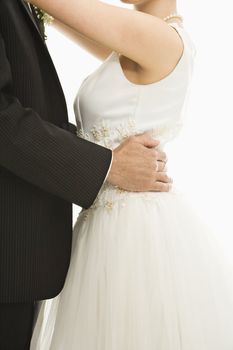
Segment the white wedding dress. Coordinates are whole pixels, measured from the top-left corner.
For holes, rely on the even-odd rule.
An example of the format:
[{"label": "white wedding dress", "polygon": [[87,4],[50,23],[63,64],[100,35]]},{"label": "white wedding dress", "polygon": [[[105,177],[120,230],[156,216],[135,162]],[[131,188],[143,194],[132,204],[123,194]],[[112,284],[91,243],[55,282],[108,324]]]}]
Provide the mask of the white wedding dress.
[{"label": "white wedding dress", "polygon": [[[183,194],[175,190],[168,193],[139,193],[127,192],[105,183],[91,208],[81,212],[75,225],[73,236],[72,258],[65,286],[61,294],[52,301],[43,302],[33,335],[31,350],[233,350],[233,269],[215,235],[207,229],[194,212]],[[148,130],[155,138],[161,140],[161,148],[178,136],[183,124],[186,105],[192,73],[195,50],[186,30],[175,23],[171,24],[183,39],[184,49],[182,56],[175,69],[166,77],[159,82],[146,85],[138,85],[127,80],[121,67],[118,54],[113,52],[96,71],[85,79],[78,93],[75,103],[75,108],[79,130],[79,136],[109,148],[115,148],[125,137]]]}]

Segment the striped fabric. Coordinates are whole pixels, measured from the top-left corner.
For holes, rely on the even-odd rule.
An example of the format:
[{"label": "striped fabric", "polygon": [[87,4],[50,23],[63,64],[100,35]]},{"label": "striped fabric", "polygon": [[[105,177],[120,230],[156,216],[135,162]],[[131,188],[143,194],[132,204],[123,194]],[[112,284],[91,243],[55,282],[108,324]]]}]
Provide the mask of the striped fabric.
[{"label": "striped fabric", "polygon": [[75,127],[68,122],[66,105],[63,93],[54,67],[43,39],[21,0],[0,0],[0,7],[0,303],[17,302],[26,302],[53,297],[59,293],[63,285],[69,264],[72,230],[72,202],[87,209],[93,203],[105,178],[111,162],[112,152],[107,149],[77,137],[75,131]]}]

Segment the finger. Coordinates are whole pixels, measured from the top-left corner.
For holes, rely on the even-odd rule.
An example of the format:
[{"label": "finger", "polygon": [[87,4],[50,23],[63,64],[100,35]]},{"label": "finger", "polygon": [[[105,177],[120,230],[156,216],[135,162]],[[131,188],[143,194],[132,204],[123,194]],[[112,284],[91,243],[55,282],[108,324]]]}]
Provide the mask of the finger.
[{"label": "finger", "polygon": [[157,147],[158,146],[160,142],[159,141],[154,139],[147,133],[142,133],[144,134],[141,134],[134,136],[135,141],[141,144],[146,147],[151,148]]},{"label": "finger", "polygon": [[166,172],[167,171],[167,167],[165,162],[159,161],[157,161],[157,171],[160,172]]},{"label": "finger", "polygon": [[165,183],[157,181],[157,183],[156,181],[152,189],[151,190],[151,191],[156,192],[169,192],[171,190],[172,186],[170,183]]},{"label": "finger", "polygon": [[169,192],[170,186],[169,188],[169,184],[166,184],[162,182],[156,181],[158,182],[155,182],[153,190],[156,192]]},{"label": "finger", "polygon": [[164,172],[157,172],[156,176],[156,180],[160,182],[167,183],[171,183],[172,181],[172,179]]},{"label": "finger", "polygon": [[166,163],[167,161],[167,156],[165,152],[161,151],[157,151],[156,157],[158,161],[162,161]]}]

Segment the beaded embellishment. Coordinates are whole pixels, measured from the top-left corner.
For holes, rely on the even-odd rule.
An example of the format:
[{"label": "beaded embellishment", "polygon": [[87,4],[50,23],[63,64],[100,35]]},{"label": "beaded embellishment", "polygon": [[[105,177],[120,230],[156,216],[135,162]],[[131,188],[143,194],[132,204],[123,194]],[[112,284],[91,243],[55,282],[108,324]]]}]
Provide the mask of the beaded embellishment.
[{"label": "beaded embellishment", "polygon": [[[116,126],[110,126],[108,120],[101,119],[99,123],[93,126],[90,132],[85,132],[81,127],[77,132],[77,136],[110,149],[113,149],[119,145],[124,140],[129,137],[144,132],[138,127],[135,119],[130,118]],[[126,191],[118,187],[105,182],[92,206],[88,209],[82,211],[85,219],[87,218],[92,210],[99,207],[105,208],[109,213],[113,210],[116,203],[120,204],[120,207],[125,207],[127,203],[127,198],[134,196],[135,199],[142,198],[147,202],[151,202],[151,200],[158,200],[158,196],[157,193],[148,192],[138,193]],[[160,140],[161,144],[174,138],[180,131],[182,124],[172,122],[160,124],[148,131],[153,138]]]},{"label": "beaded embellishment", "polygon": [[[108,121],[104,119],[101,119],[100,122],[93,126],[90,132],[85,132],[81,127],[77,132],[77,136],[83,138],[87,140],[103,146],[110,149],[113,149],[126,139],[131,136],[139,134],[145,131],[137,127],[136,119],[130,118],[116,126],[110,126]],[[157,125],[147,132],[153,137],[161,141],[161,144],[170,140],[174,138],[180,130],[182,125],[180,123],[176,123],[174,121],[170,122],[165,122]]]}]

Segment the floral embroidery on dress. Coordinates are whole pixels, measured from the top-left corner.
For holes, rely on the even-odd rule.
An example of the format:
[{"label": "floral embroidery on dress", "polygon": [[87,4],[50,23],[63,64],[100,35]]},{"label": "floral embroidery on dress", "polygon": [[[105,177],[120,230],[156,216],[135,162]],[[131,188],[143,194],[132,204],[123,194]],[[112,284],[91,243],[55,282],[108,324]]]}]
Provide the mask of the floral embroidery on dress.
[{"label": "floral embroidery on dress", "polygon": [[[128,137],[142,133],[145,131],[137,127],[136,119],[130,118],[116,126],[109,125],[109,121],[101,118],[100,122],[93,126],[90,132],[85,132],[81,127],[77,132],[77,136],[93,142],[108,148],[113,149],[123,141],[123,140],[128,138]],[[148,131],[152,137],[163,141],[164,140],[168,141],[174,137],[181,128],[182,124],[172,121],[168,122],[164,122],[160,124]]]},{"label": "floral embroidery on dress", "polygon": [[117,143],[119,144],[125,139],[133,135],[140,133],[141,131],[136,128],[136,123],[134,119],[129,119],[124,123],[122,123],[115,127],[109,125],[109,124],[106,120],[102,119],[99,123],[93,126],[89,133],[85,132],[82,128],[77,131],[77,136],[96,143],[111,149],[115,147]]},{"label": "floral embroidery on dress", "polygon": [[[102,118],[100,122],[93,126],[90,132],[85,132],[81,127],[77,132],[77,136],[108,148],[113,149],[121,143],[125,139],[131,136],[144,132],[137,127],[136,119],[130,118],[116,126],[110,126],[108,121]],[[105,208],[108,212],[112,212],[116,203],[119,203],[122,208],[126,206],[126,199],[130,196],[136,196],[135,199],[142,198],[147,202],[151,202],[151,200],[158,200],[158,194],[150,192],[136,193],[127,191],[116,186],[114,186],[106,182],[102,187],[93,204],[90,208],[82,211],[85,220],[88,217],[91,210],[100,207]],[[165,122],[160,124],[148,131],[153,138],[167,141],[175,137],[181,128],[182,125],[174,122]]]},{"label": "floral embroidery on dress", "polygon": [[95,209],[99,208],[103,208],[110,214],[112,213],[115,207],[123,209],[127,206],[128,200],[130,198],[135,201],[141,199],[149,205],[153,204],[159,204],[161,198],[161,194],[163,196],[177,194],[177,190],[173,190],[168,193],[162,193],[158,194],[157,192],[132,192],[124,190],[116,186],[114,186],[106,182],[103,186],[96,199],[90,208],[86,209],[83,209],[81,213],[82,213],[84,221],[86,220],[93,211]]}]

